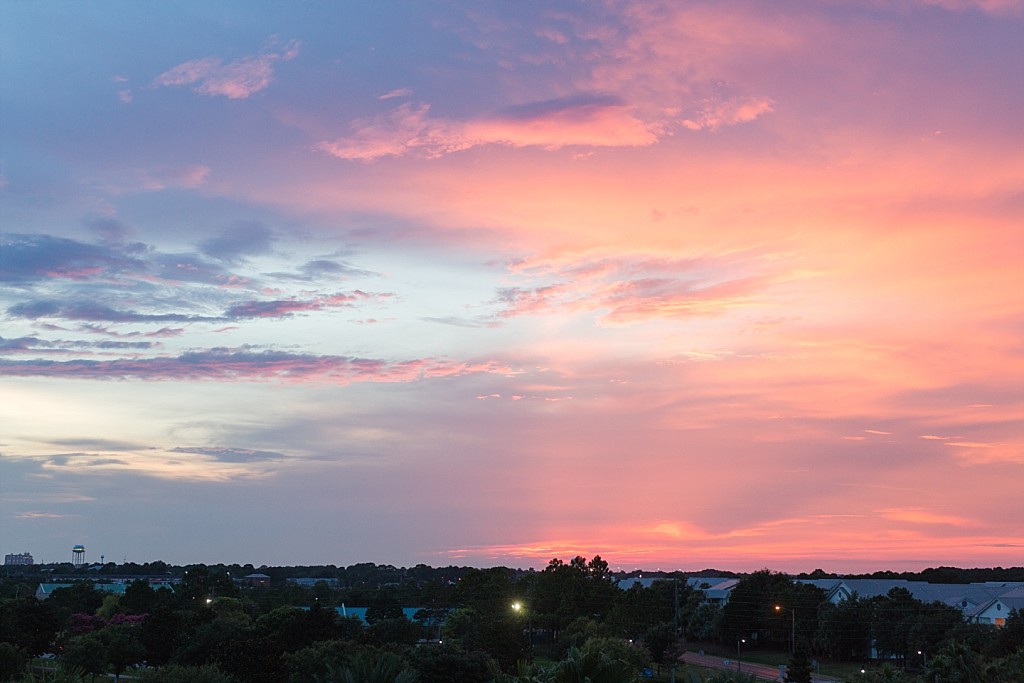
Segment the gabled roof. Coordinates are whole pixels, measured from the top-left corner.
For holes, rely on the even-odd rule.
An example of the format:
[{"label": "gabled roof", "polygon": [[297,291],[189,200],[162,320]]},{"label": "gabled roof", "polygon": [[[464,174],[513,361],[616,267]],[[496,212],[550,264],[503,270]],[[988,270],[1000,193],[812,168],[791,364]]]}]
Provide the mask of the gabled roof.
[{"label": "gabled roof", "polygon": [[[350,607],[343,605],[335,608],[339,615],[345,617],[355,617],[365,624],[367,623],[366,618],[367,607]],[[410,621],[413,621],[416,613],[424,608],[419,607],[402,607],[403,616]]]},{"label": "gabled roof", "polygon": [[811,584],[827,591],[827,599],[835,603],[855,592],[862,598],[869,598],[887,595],[893,588],[902,588],[908,591],[915,599],[926,603],[939,602],[960,609],[970,616],[995,598],[1013,591],[1024,590],[1024,585],[1019,582],[994,582],[963,584],[937,584],[896,579],[827,579],[823,580],[800,580],[800,583]]}]

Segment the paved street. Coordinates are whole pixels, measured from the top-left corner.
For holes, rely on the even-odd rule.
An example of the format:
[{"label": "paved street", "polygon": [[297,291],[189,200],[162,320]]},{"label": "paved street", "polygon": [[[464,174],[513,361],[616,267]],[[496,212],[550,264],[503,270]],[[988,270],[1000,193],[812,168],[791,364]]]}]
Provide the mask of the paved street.
[{"label": "paved street", "polygon": [[[720,656],[704,655],[698,653],[686,652],[682,658],[685,663],[721,670],[726,669],[736,671],[738,662],[734,659],[726,659]],[[740,661],[739,670],[745,673],[752,673],[760,679],[771,681],[780,681],[779,667],[744,661]],[[811,679],[817,683],[834,683],[835,679],[817,674],[813,674]]]}]

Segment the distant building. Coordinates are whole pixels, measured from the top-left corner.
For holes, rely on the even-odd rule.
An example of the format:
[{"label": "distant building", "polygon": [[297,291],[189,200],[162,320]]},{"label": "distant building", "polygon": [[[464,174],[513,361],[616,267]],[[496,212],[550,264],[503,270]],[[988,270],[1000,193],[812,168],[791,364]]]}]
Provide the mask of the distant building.
[{"label": "distant building", "polygon": [[[80,582],[66,582],[64,583],[40,583],[34,596],[41,601],[49,598],[55,590],[62,588],[68,588]],[[97,583],[91,585],[94,589],[117,595],[123,595],[130,584],[126,583]],[[154,590],[164,589],[173,590],[172,584],[168,582],[150,582],[149,587]]]},{"label": "distant building", "polygon": [[305,588],[313,588],[319,583],[323,583],[329,588],[335,589],[340,587],[340,581],[336,578],[288,578],[287,583]]},{"label": "distant building", "polygon": [[268,575],[260,573],[255,573],[243,576],[240,583],[253,587],[261,588],[270,586],[271,581],[271,577]]},{"label": "distant building", "polygon": [[4,564],[7,565],[34,565],[34,559],[32,555],[26,552],[27,553],[13,554],[6,554]]}]

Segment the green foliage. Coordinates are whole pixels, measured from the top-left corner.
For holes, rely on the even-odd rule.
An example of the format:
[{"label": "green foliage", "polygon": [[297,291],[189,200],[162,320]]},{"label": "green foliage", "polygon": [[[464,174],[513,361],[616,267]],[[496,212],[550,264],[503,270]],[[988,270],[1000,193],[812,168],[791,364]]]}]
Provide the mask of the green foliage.
[{"label": "green foliage", "polygon": [[184,623],[184,619],[180,612],[166,607],[158,607],[150,613],[140,627],[140,641],[146,649],[145,660],[154,665],[163,665],[169,661],[177,648],[179,639],[182,634]]},{"label": "green foliage", "polygon": [[106,654],[106,663],[117,677],[129,666],[144,660],[146,654],[146,650],[140,639],[140,627],[135,625],[123,625],[119,626],[108,626],[99,633],[101,641],[103,642]]},{"label": "green foliage", "polygon": [[950,643],[929,659],[923,678],[926,683],[986,683],[981,659],[979,655],[962,643]]},{"label": "green foliage", "polygon": [[987,683],[1019,683],[1024,680],[1024,648],[1020,648],[1013,654],[1003,658],[992,661],[985,668],[984,672]]},{"label": "green foliage", "polygon": [[529,602],[534,614],[534,625],[550,630],[557,637],[558,632],[572,621],[580,617],[587,617],[602,620],[607,616],[621,591],[612,582],[607,563],[598,556],[589,561],[578,555],[567,564],[558,559],[552,559],[544,571],[532,577]]},{"label": "green foliage", "polygon": [[6,683],[14,678],[24,672],[27,660],[27,656],[23,650],[8,642],[0,642],[0,683]]},{"label": "green foliage", "polygon": [[880,667],[865,669],[863,673],[857,673],[849,676],[845,679],[845,683],[909,683],[910,680],[906,675],[903,670],[892,667],[889,663]]},{"label": "green foliage", "polygon": [[285,667],[282,658],[282,648],[271,639],[265,637],[251,636],[245,638],[232,640],[222,645],[213,655],[213,661],[224,671],[236,679],[248,683],[278,683],[286,677]]},{"label": "green foliage", "polygon": [[385,619],[372,624],[366,630],[366,637],[368,641],[376,645],[396,644],[403,645],[414,645],[423,634],[422,627],[402,616],[401,618]]},{"label": "green foliage", "polygon": [[[744,638],[749,639],[756,633],[759,643],[769,643],[781,649],[788,649],[793,615],[789,610],[795,609],[793,597],[793,582],[784,574],[765,569],[756,572],[740,580],[730,593],[729,601],[723,609],[721,634],[726,643],[733,643]],[[784,606],[785,610],[776,610],[775,606]]]},{"label": "green foliage", "polygon": [[461,683],[485,683],[491,679],[490,668],[491,660],[484,653],[468,651],[453,645],[444,644],[442,645],[426,645],[412,649],[407,656],[410,666],[417,671],[420,683],[450,683],[454,681]]},{"label": "green foliage", "polygon": [[638,679],[636,667],[625,661],[609,656],[596,647],[590,647],[585,649],[571,648],[564,659],[556,664],[550,671],[546,680],[550,683],[632,683]]},{"label": "green foliage", "polygon": [[51,604],[47,601],[40,601],[31,596],[19,599],[3,601],[0,613],[0,642],[5,642],[23,649],[30,656],[36,656],[47,652],[62,622]]},{"label": "green foliage", "polygon": [[819,612],[819,624],[815,642],[824,653],[833,658],[848,661],[864,660],[868,655],[871,636],[871,605],[861,599],[855,592],[848,598],[843,600],[837,605],[826,603]]},{"label": "green foliage", "polygon": [[81,683],[87,673],[82,669],[63,663],[57,665],[54,669],[43,671],[32,671],[27,674],[18,680],[18,683]]},{"label": "green foliage", "polygon": [[997,657],[1009,655],[1024,648],[1024,614],[1019,610],[1015,609],[1010,612],[1003,626],[997,629],[997,636],[991,650],[991,654]]},{"label": "green foliage", "polygon": [[713,604],[701,604],[688,613],[685,628],[688,639],[699,641],[710,641],[720,634],[723,615],[723,611],[720,606]]},{"label": "green foliage", "polygon": [[100,634],[95,632],[75,637],[65,646],[61,660],[67,665],[81,669],[86,673],[94,675],[104,673],[108,661],[106,644]]},{"label": "green foliage", "polygon": [[956,609],[937,602],[926,604],[917,600],[904,588],[894,588],[886,595],[874,599],[872,620],[875,645],[882,658],[895,657],[898,662],[906,662],[908,655],[919,650],[930,653],[938,649],[949,633],[962,623],[962,614]]},{"label": "green foliage", "polygon": [[96,615],[108,621],[113,616],[121,612],[120,603],[120,596],[116,594],[108,594],[104,596],[102,604],[96,611]]},{"label": "green foliage", "polygon": [[652,659],[660,665],[665,661],[665,656],[669,649],[678,639],[678,634],[672,623],[662,623],[648,629],[643,636],[643,642],[650,654]]},{"label": "green foliage", "polygon": [[587,617],[578,617],[567,625],[562,632],[560,639],[567,651],[570,647],[581,647],[589,640],[596,638],[607,638],[613,635],[611,628],[603,623]]},{"label": "green foliage", "polygon": [[785,681],[788,683],[811,683],[812,679],[812,671],[810,657],[807,647],[801,643],[795,649],[790,659],[787,667]]},{"label": "green foliage", "polygon": [[[342,630],[335,611],[316,605],[308,610],[296,607],[280,607],[258,618],[255,623],[257,633],[268,638],[274,642],[284,651],[289,652],[297,650],[318,641],[329,640],[342,637]],[[362,633],[361,625],[356,633]]]},{"label": "green foliage", "polygon": [[172,665],[156,669],[144,669],[133,675],[136,683],[236,683],[235,679],[223,672],[216,665],[189,666]]},{"label": "green foliage", "polygon": [[407,667],[400,657],[392,653],[382,652],[375,653],[363,653],[354,658],[350,664],[344,667],[327,678],[325,683],[415,683],[418,679],[417,673],[412,669]]},{"label": "green foliage", "polygon": [[690,679],[691,683],[761,683],[760,679],[752,674],[733,671],[716,671],[701,681],[700,677],[696,676],[692,671],[690,674]]},{"label": "green foliage", "polygon": [[349,641],[334,640],[315,643],[291,653],[285,653],[282,657],[282,662],[287,672],[289,683],[323,683],[335,672],[347,665],[358,654],[367,650],[368,646]]}]

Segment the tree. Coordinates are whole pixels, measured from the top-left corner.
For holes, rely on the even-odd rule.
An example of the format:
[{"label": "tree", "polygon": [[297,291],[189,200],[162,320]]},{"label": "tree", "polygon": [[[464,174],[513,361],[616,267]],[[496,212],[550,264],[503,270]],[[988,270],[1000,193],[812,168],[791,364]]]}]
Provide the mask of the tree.
[{"label": "tree", "polygon": [[4,601],[2,612],[0,612],[0,642],[6,642],[23,649],[30,657],[47,652],[60,626],[60,620],[49,601],[40,601],[31,596],[23,599]]},{"label": "tree", "polygon": [[213,656],[213,662],[237,680],[247,683],[278,683],[285,678],[285,670],[282,658],[283,651],[279,644],[268,637],[250,636],[230,640],[219,647]]},{"label": "tree", "polygon": [[166,607],[157,607],[153,612],[149,614],[140,627],[139,639],[146,651],[144,659],[151,664],[159,666],[169,661],[177,646],[179,638],[183,629],[183,620],[181,614]]},{"label": "tree", "polygon": [[189,666],[173,665],[156,669],[141,670],[135,677],[137,683],[236,683],[232,677],[223,672],[215,665]]},{"label": "tree", "polygon": [[709,641],[720,635],[723,616],[722,608],[717,604],[705,603],[695,608],[688,616],[685,627],[685,631],[688,638],[698,641]]},{"label": "tree", "polygon": [[[721,634],[725,641],[733,643],[744,638],[750,638],[755,634],[760,643],[769,643],[779,647],[789,647],[792,620],[796,620],[795,613],[787,612],[798,608],[793,599],[793,582],[784,574],[764,569],[753,573],[739,581],[730,594],[729,600],[723,608]],[[775,606],[782,606],[785,610],[776,610]]]},{"label": "tree", "polygon": [[282,661],[288,673],[288,682],[293,683],[325,683],[333,673],[339,671],[353,659],[358,653],[366,651],[369,647],[355,642],[334,640],[318,642],[291,653],[285,653],[282,657]]},{"label": "tree", "polygon": [[8,642],[0,642],[0,683],[6,683],[11,680],[16,676],[24,672],[27,660],[27,658],[23,650]]},{"label": "tree", "polygon": [[1024,648],[1024,613],[1015,608],[1009,613],[1003,626],[997,630],[996,637],[992,645],[991,654],[997,657],[1008,655]]},{"label": "tree", "polygon": [[663,623],[650,628],[646,631],[643,637],[643,641],[653,660],[658,663],[658,668],[660,673],[660,668],[665,658],[665,654],[678,639],[678,635],[675,628],[672,623]]},{"label": "tree", "polygon": [[326,610],[316,604],[309,611],[296,607],[280,607],[258,618],[255,624],[258,633],[269,638],[280,646],[286,652],[294,651],[320,640],[330,640],[338,637],[342,634],[338,624],[337,613],[333,610]]},{"label": "tree", "polygon": [[119,679],[122,672],[130,665],[140,662],[145,658],[146,650],[140,638],[140,627],[133,625],[120,625],[118,626],[109,626],[100,632],[100,637],[105,646],[107,662],[115,675],[115,679]]},{"label": "tree", "polygon": [[915,625],[922,606],[921,602],[913,598],[909,591],[904,588],[896,587],[889,591],[888,595],[875,598],[872,622],[875,645],[880,657],[895,657],[898,663],[902,663],[910,650],[911,632]]},{"label": "tree", "polygon": [[612,659],[595,648],[571,648],[564,659],[556,664],[550,672],[548,680],[552,683],[631,683],[637,680],[637,670],[627,662],[617,659]]},{"label": "tree", "polygon": [[929,659],[923,676],[925,683],[985,683],[985,678],[979,655],[960,643],[949,643]]},{"label": "tree", "polygon": [[802,643],[795,648],[787,666],[785,679],[787,683],[812,683],[812,671],[810,657],[806,645]]},{"label": "tree", "polygon": [[369,642],[379,645],[391,644],[414,645],[420,638],[422,631],[421,627],[403,616],[403,618],[385,619],[370,625],[366,630],[366,636]]},{"label": "tree", "polygon": [[822,608],[819,616],[818,631],[814,641],[830,657],[845,661],[857,661],[865,659],[868,655],[871,633],[871,606],[854,593],[834,606],[827,602]]},{"label": "tree", "polygon": [[138,614],[147,613],[151,611],[156,607],[157,597],[156,593],[146,580],[137,580],[128,585],[120,601],[121,606],[126,612]]},{"label": "tree", "polygon": [[486,683],[491,680],[490,665],[491,660],[487,655],[479,651],[471,652],[459,647],[446,644],[417,647],[408,654],[409,665],[418,673],[418,683],[448,683],[455,681],[462,683]]},{"label": "tree", "polygon": [[364,653],[354,658],[351,663],[343,668],[328,679],[332,683],[415,683],[418,677],[415,671],[405,665],[401,658],[392,653],[379,652],[374,654]]},{"label": "tree", "polygon": [[65,648],[62,657],[63,664],[80,669],[84,672],[93,676],[104,673],[108,660],[106,644],[98,633],[90,633],[72,638]]}]

